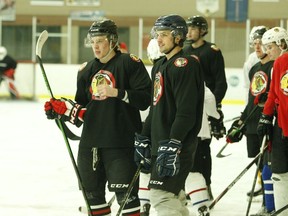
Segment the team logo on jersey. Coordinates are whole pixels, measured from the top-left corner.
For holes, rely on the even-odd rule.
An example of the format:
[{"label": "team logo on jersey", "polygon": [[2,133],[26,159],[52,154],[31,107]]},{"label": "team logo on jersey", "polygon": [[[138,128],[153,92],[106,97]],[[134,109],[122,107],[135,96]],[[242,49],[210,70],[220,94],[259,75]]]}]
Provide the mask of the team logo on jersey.
[{"label": "team logo on jersey", "polygon": [[159,72],[155,74],[154,88],[153,101],[153,105],[156,105],[160,99],[163,93],[163,78],[161,73]]},{"label": "team logo on jersey", "polygon": [[133,61],[140,62],[140,58],[137,56],[133,54],[130,54],[130,56]]},{"label": "team logo on jersey", "polygon": [[102,100],[104,99],[100,99],[99,94],[97,88],[100,85],[108,85],[111,87],[115,87],[115,79],[112,73],[108,71],[102,70],[100,70],[92,77],[90,91],[92,95],[92,99],[95,100]]},{"label": "team logo on jersey", "polygon": [[80,67],[78,70],[78,71],[82,71],[86,66],[88,62],[84,62]]},{"label": "team logo on jersey", "polygon": [[280,88],[282,91],[284,95],[288,95],[288,69],[285,74],[281,77],[280,82]]},{"label": "team logo on jersey", "polygon": [[217,51],[221,50],[214,44],[210,46],[212,47],[211,48],[216,51]]},{"label": "team logo on jersey", "polygon": [[268,84],[268,79],[267,74],[262,71],[259,71],[255,73],[251,81],[250,87],[250,91],[253,96],[256,96],[266,91]]},{"label": "team logo on jersey", "polygon": [[189,61],[185,58],[179,57],[181,58],[177,58],[174,62],[174,65],[177,67],[185,67],[187,64],[188,62]]}]

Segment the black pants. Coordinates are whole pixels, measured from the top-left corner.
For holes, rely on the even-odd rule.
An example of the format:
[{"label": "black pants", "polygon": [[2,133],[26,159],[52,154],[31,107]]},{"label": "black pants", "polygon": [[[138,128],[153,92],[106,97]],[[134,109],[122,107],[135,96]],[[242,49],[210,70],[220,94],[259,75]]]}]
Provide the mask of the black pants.
[{"label": "black pants", "polygon": [[210,147],[211,139],[200,140],[202,139],[200,138],[198,138],[198,144],[195,156],[194,164],[192,168],[191,172],[198,172],[202,174],[205,180],[207,186],[209,186],[211,183],[212,163],[211,152]]}]

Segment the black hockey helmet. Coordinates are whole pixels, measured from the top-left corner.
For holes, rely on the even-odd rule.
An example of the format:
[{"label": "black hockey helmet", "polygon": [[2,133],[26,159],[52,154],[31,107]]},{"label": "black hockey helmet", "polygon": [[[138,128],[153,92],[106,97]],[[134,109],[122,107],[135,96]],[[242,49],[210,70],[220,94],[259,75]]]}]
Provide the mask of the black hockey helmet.
[{"label": "black hockey helmet", "polygon": [[174,38],[175,37],[179,35],[181,39],[179,43],[180,46],[182,47],[185,40],[186,40],[186,36],[188,32],[188,29],[185,21],[184,18],[178,15],[174,14],[169,14],[171,15],[160,16],[155,22],[154,26],[152,30],[152,34],[155,33],[160,30],[170,30]]},{"label": "black hockey helmet", "polygon": [[154,31],[165,30],[169,30],[173,31],[173,35],[174,37],[178,35],[180,35],[182,39],[186,40],[186,35],[188,31],[187,28],[187,26],[184,19],[180,16],[175,14],[170,14],[172,15],[167,15],[159,17],[155,22],[153,29]]},{"label": "black hockey helmet", "polygon": [[113,42],[117,42],[118,38],[117,27],[114,21],[113,21],[109,19],[103,19],[93,22],[88,31],[89,36],[92,37],[106,35],[108,36],[108,39],[112,39]]},{"label": "black hockey helmet", "polygon": [[196,16],[189,17],[186,22],[187,26],[195,26],[203,30],[204,30],[204,32],[203,36],[207,34],[208,32],[208,23],[206,19],[202,16],[198,15],[194,15]]}]

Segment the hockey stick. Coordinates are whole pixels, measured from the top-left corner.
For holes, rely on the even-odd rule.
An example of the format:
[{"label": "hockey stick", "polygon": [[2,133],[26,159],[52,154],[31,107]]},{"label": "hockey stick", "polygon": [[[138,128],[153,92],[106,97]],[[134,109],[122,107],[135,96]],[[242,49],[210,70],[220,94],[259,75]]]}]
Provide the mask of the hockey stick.
[{"label": "hockey stick", "polygon": [[[244,169],[235,179],[231,182],[217,198],[215,198],[209,206],[209,209],[212,209],[214,207],[216,203],[218,203],[221,198],[235,185],[248,170],[253,166],[260,156],[261,155],[261,151]],[[266,145],[265,148],[266,150]]]},{"label": "hockey stick", "polygon": [[269,136],[268,139],[266,138],[268,137],[264,136],[262,141],[261,150],[260,148],[260,153],[259,153],[260,155],[257,162],[257,167],[253,181],[252,189],[250,195],[248,204],[246,214],[246,216],[250,215],[249,214],[249,213],[251,206],[252,201],[254,193],[254,191],[257,179],[259,168],[260,170],[260,165],[263,154],[265,149],[266,143],[267,140],[269,140]]},{"label": "hockey stick", "polygon": [[225,149],[229,143],[227,141],[226,143],[217,154],[216,156],[217,158],[221,158],[226,157],[232,154],[232,153],[225,155],[222,154],[222,153]]},{"label": "hockey stick", "polygon": [[272,215],[269,216],[274,216],[278,215],[284,211],[284,210],[288,209],[288,204],[284,206],[276,211],[270,214]]},{"label": "hockey stick", "polygon": [[[88,203],[88,201],[87,196],[83,187],[83,186],[80,174],[75,161],[68,139],[63,128],[63,126],[62,121],[61,121],[58,119],[56,119],[57,123],[58,124],[63,136],[66,146],[68,150],[69,154],[71,160],[77,177],[79,184],[81,190],[86,204],[88,210],[90,215],[92,216],[91,209]],[[44,68],[42,60],[41,55],[42,48],[44,44],[48,38],[48,33],[45,29],[40,35],[37,41],[36,48],[36,57],[41,69],[42,73],[46,86],[51,98],[54,98],[46,73]]]},{"label": "hockey stick", "polygon": [[125,206],[132,191],[133,187],[134,187],[136,182],[139,177],[142,166],[144,162],[144,160],[142,160],[138,166],[138,167],[129,186],[122,202],[120,206],[116,215],[116,216],[120,216],[121,213]]},{"label": "hockey stick", "polygon": [[241,116],[236,116],[236,117],[229,119],[228,119],[222,122],[225,123],[239,119],[240,119]]},{"label": "hockey stick", "polygon": [[[78,211],[79,209],[79,212],[86,214],[88,213],[87,207],[85,206],[79,206]],[[111,207],[116,197],[115,193],[108,202],[108,205]]]},{"label": "hockey stick", "polygon": [[[250,119],[256,110],[257,110],[258,106],[255,106],[246,118],[243,123],[238,129],[238,131],[240,131],[245,127],[247,123]],[[227,157],[228,156],[232,154],[224,155],[222,153],[228,145],[229,144],[227,141],[226,143],[217,154],[216,157],[219,158]]]}]

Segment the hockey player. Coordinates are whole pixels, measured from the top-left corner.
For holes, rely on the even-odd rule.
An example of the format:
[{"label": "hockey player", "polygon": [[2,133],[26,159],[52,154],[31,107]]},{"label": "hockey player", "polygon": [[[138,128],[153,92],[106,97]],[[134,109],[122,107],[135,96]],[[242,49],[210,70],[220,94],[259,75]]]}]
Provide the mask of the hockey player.
[{"label": "hockey player", "polygon": [[169,215],[178,216],[188,216],[189,212],[186,203],[186,196],[184,191],[185,183],[193,162],[193,156],[197,147],[197,135],[201,127],[203,107],[204,91],[204,84],[201,71],[201,66],[194,57],[184,54],[182,47],[186,38],[187,28],[185,20],[179,15],[173,14],[159,17],[156,21],[153,28],[154,36],[157,40],[160,51],[166,55],[156,62],[152,69],[151,75],[153,84],[152,93],[152,100],[149,113],[147,117],[141,134],[136,134],[135,141],[135,160],[137,164],[142,160],[146,161],[144,165],[147,169],[151,167],[151,177],[149,183],[151,204],[157,212],[157,216],[165,216]]},{"label": "hockey player", "polygon": [[[83,64],[78,74],[77,87],[77,91],[75,97],[75,102],[65,99],[52,99],[45,103],[45,110],[48,118],[52,119],[59,116],[79,127],[83,122],[83,127],[78,154],[78,167],[82,180],[83,187],[87,196],[89,204],[92,210],[92,215],[111,215],[111,210],[105,198],[106,183],[108,183],[108,189],[116,194],[118,204],[122,203],[128,187],[136,171],[137,167],[134,161],[134,136],[135,132],[140,132],[142,128],[142,124],[139,110],[143,110],[147,109],[150,103],[151,81],[148,73],[144,65],[140,59],[132,54],[121,53],[117,45],[118,36],[116,24],[112,20],[106,19],[95,21],[91,26],[88,32],[88,40],[91,44],[95,59]],[[138,189],[139,182],[137,181],[122,211],[122,215],[129,216],[140,216],[140,202],[138,196]]]},{"label": "hockey player", "polygon": [[[260,138],[257,133],[257,128],[258,124],[263,108],[263,106],[267,98],[271,77],[273,66],[273,62],[270,58],[265,52],[262,47],[262,37],[268,28],[264,26],[256,30],[253,35],[253,44],[254,50],[259,60],[249,71],[250,86],[250,90],[248,96],[248,102],[243,111],[240,117],[240,119],[233,122],[231,127],[228,131],[226,139],[228,143],[239,142],[245,133],[247,143],[247,153],[249,158],[254,158],[259,154],[262,142],[261,136]],[[270,212],[274,210],[274,205],[273,203],[266,207],[265,201],[265,197],[263,191],[262,192],[263,200],[262,207],[256,215],[261,215],[264,213]],[[261,162],[259,169],[261,172],[263,168],[263,165]],[[259,190],[264,190],[264,187],[260,187]],[[266,160],[263,164],[267,164]],[[272,196],[271,192],[268,196]],[[259,193],[256,190],[255,193]]]},{"label": "hockey player", "polygon": [[[248,96],[250,88],[249,72],[253,65],[254,66],[258,61],[259,63],[259,59],[257,56],[255,51],[253,51],[248,57],[246,61],[244,62],[243,69],[244,87],[247,91],[246,104],[248,103]],[[250,32],[249,37],[249,44],[252,49],[254,47],[253,43],[254,39],[253,39],[255,31],[262,28],[265,28],[265,26],[254,26]]]},{"label": "hockey player", "polygon": [[[141,204],[141,216],[148,216],[150,211],[151,204],[150,203],[150,192],[149,194],[150,189],[148,187],[150,176],[151,169],[147,170],[144,169],[140,174],[140,179],[139,196]],[[165,54],[160,52],[158,44],[157,39],[153,38],[149,41],[149,43],[147,47],[147,56],[149,60],[152,64],[156,63],[160,58],[164,56],[164,55]],[[137,155],[136,153],[136,157],[137,159]]]},{"label": "hockey player", "polygon": [[10,95],[11,99],[19,99],[19,94],[15,86],[15,75],[14,77],[16,66],[17,68],[17,62],[12,57],[7,54],[7,50],[5,47],[1,46],[0,49],[0,84],[1,84],[3,80],[6,84],[8,88]]},{"label": "hockey player", "polygon": [[[272,160],[271,164],[274,193],[275,207],[276,211],[288,204],[288,130],[287,95],[287,89],[288,53],[288,34],[286,30],[280,27],[275,27],[264,33],[262,41],[267,53],[271,59],[275,59],[274,63],[271,83],[267,101],[266,101],[257,129],[259,136],[268,136],[268,138],[272,139],[271,148]],[[286,210],[277,215],[284,216],[288,215],[288,210]],[[273,122],[274,114],[276,118],[274,124]]]},{"label": "hockey player", "polygon": [[[209,211],[208,207],[210,199],[205,180],[202,174],[198,172],[190,172],[188,177],[186,181],[186,190],[188,197],[191,201],[192,208],[193,212],[197,215],[204,216],[209,216]],[[198,135],[198,139],[204,140],[207,139],[211,139],[211,133],[208,120],[208,116],[211,116],[216,119],[220,119],[220,114],[217,112],[215,96],[213,94],[210,89],[205,86],[204,103],[203,111],[202,124],[201,129]]]},{"label": "hockey player", "polygon": [[[219,119],[214,118],[211,116],[209,116],[209,120],[211,127],[211,134],[217,139],[222,138],[226,134],[226,130],[224,126],[223,121],[224,116],[221,110],[221,102],[225,95],[227,88],[227,84],[226,80],[225,71],[224,59],[220,50],[215,44],[209,42],[204,39],[205,36],[208,32],[208,25],[207,20],[203,17],[198,15],[196,16],[189,17],[187,21],[186,21],[188,28],[187,40],[190,41],[190,45],[185,46],[183,49],[186,54],[193,55],[197,55],[200,61],[203,71],[204,80],[206,85],[211,91],[215,95],[216,101],[217,109],[220,115]],[[198,139],[199,144],[198,145],[195,157],[195,162],[191,172],[200,172],[204,176],[206,183],[207,188],[210,195],[210,199],[213,200],[213,197],[211,189],[211,180],[212,164],[211,151],[210,147],[211,139]]]}]

